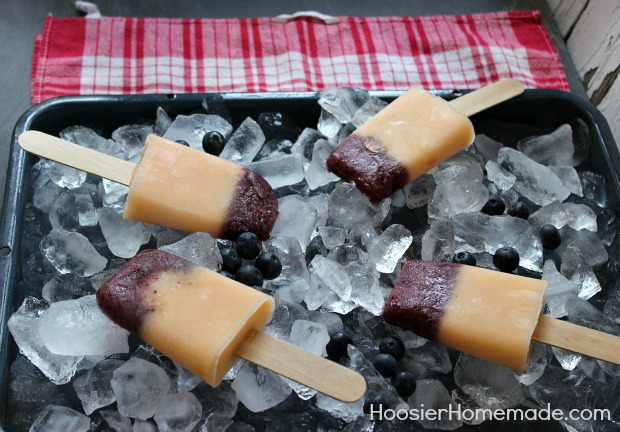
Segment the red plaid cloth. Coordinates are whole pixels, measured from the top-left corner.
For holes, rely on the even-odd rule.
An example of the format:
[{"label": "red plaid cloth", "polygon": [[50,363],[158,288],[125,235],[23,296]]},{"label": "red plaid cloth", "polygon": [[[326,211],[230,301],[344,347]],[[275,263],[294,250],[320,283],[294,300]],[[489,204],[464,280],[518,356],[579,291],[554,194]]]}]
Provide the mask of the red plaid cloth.
[{"label": "red plaid cloth", "polygon": [[234,19],[167,19],[106,17],[99,20],[79,18],[47,18],[42,34],[36,38],[33,62],[31,96],[33,104],[55,96],[109,94],[286,91],[319,91],[330,86],[354,86],[374,90],[397,90],[418,86],[428,89],[462,89],[479,87],[501,78],[516,78],[531,88],[570,89],[558,55],[536,11],[450,16],[406,17],[340,17],[340,24],[328,25],[304,18],[284,24],[274,23],[268,18]]}]

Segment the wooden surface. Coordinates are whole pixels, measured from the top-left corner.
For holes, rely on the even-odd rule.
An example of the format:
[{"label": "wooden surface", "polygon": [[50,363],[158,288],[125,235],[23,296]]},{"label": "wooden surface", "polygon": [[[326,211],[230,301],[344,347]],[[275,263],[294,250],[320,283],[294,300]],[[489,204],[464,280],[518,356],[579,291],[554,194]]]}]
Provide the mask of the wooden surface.
[{"label": "wooden surface", "polygon": [[524,92],[524,88],[522,84],[516,80],[504,79],[455,99],[449,102],[451,106],[462,114],[469,117],[507,100],[517,96]]},{"label": "wooden surface", "polygon": [[339,364],[308,352],[274,337],[255,330],[241,348],[235,355],[259,365],[338,400],[346,402],[353,402],[359,400],[364,394],[366,390],[366,382],[360,374]]},{"label": "wooden surface", "polygon": [[541,316],[532,338],[535,341],[567,350],[605,361],[620,365],[620,337],[583,327],[564,321],[545,316]]},{"label": "wooden surface", "polygon": [[[237,0],[230,2],[215,0],[148,0],[104,0],[97,3],[103,16],[126,16],[220,18],[229,17],[273,16],[304,10],[315,10],[332,15],[377,16],[415,16],[445,14],[464,14],[511,10],[540,10],[545,24],[564,64],[572,91],[579,95],[585,95],[578,75],[572,63],[562,36],[555,23],[545,0],[433,0],[358,0],[354,2],[347,0]],[[74,9],[73,0],[1,0],[0,5],[0,57],[2,66],[0,70],[0,92],[2,99],[0,106],[0,196],[3,195],[6,177],[7,161],[13,128],[19,118],[30,106],[30,75],[34,37],[41,32],[46,15],[50,13],[56,17],[69,17],[82,16]]]},{"label": "wooden surface", "polygon": [[76,169],[96,175],[124,185],[129,186],[135,166],[135,164],[64,140],[38,131],[31,130],[21,134],[18,139],[19,144],[24,150],[42,157],[58,162]]},{"label": "wooden surface", "polygon": [[609,123],[617,145],[620,147],[620,81],[618,77],[620,70],[620,0],[591,1],[583,0],[548,0],[549,5],[559,29],[564,39],[579,76],[583,83],[588,97],[592,102],[603,114]]}]

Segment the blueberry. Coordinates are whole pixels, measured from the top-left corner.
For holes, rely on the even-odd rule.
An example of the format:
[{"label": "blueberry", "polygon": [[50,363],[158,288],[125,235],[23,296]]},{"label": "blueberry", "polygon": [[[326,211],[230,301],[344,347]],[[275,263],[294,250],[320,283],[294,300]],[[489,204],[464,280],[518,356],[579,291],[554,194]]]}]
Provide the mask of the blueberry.
[{"label": "blueberry", "polygon": [[277,278],[280,274],[282,270],[282,265],[280,260],[277,255],[269,252],[265,252],[260,254],[257,258],[255,263],[256,267],[260,270],[263,275],[264,279],[271,280]]},{"label": "blueberry", "polygon": [[389,407],[389,399],[387,395],[383,393],[372,393],[367,396],[364,402],[363,407],[363,412],[367,414],[376,415],[378,416],[383,414]]},{"label": "blueberry", "polygon": [[234,280],[234,276],[233,274],[229,272],[224,270],[219,270],[221,271],[218,271],[219,274],[226,277]]},{"label": "blueberry", "polygon": [[511,216],[520,218],[526,220],[529,218],[530,212],[528,205],[521,201],[517,201],[516,203],[511,206],[508,210],[508,214]]},{"label": "blueberry", "polygon": [[373,365],[377,371],[383,376],[387,378],[392,377],[396,373],[397,367],[397,362],[395,358],[391,354],[381,353],[376,356],[373,361]]},{"label": "blueberry", "polygon": [[337,361],[344,357],[348,357],[347,349],[348,345],[353,343],[351,336],[344,332],[338,332],[331,335],[330,340],[326,347],[327,356],[330,360]]},{"label": "blueberry", "polygon": [[179,139],[180,140],[176,140],[175,142],[184,146],[185,146],[189,147],[189,143],[187,141]]},{"label": "blueberry", "polygon": [[384,354],[388,354],[392,355],[397,362],[403,358],[405,354],[405,346],[401,339],[394,337],[387,337],[380,341],[379,345],[379,349],[380,353]]},{"label": "blueberry", "polygon": [[263,277],[260,271],[254,266],[248,264],[240,267],[235,274],[235,280],[239,282],[248,286],[253,286],[262,287],[263,283]]},{"label": "blueberry", "polygon": [[212,155],[219,156],[223,149],[226,143],[224,138],[222,134],[216,131],[209,131],[203,136],[202,140],[202,144],[203,150],[207,153]]},{"label": "blueberry", "polygon": [[543,224],[539,229],[539,234],[541,239],[542,245],[545,249],[552,250],[556,249],[560,245],[562,240],[561,235],[558,229],[554,225],[550,224]]},{"label": "blueberry", "polygon": [[503,247],[495,251],[493,258],[493,263],[500,271],[509,273],[512,272],[518,268],[520,259],[519,254],[514,248],[510,247]]},{"label": "blueberry", "polygon": [[454,263],[476,266],[476,257],[470,252],[466,251],[462,251],[457,253],[453,256],[452,261]]},{"label": "blueberry", "polygon": [[251,232],[244,232],[239,235],[236,241],[235,245],[236,249],[240,256],[244,259],[251,260],[256,258],[259,254],[261,245],[260,240],[257,235]]},{"label": "blueberry", "polygon": [[411,396],[415,392],[416,388],[416,381],[415,377],[411,372],[405,371],[401,371],[392,378],[392,384],[401,398],[406,399]]},{"label": "blueberry", "polygon": [[487,202],[481,210],[481,212],[490,215],[502,215],[505,210],[505,204],[503,200],[497,194],[492,194]]},{"label": "blueberry", "polygon": [[236,249],[229,247],[227,247],[220,250],[222,258],[222,266],[221,270],[228,272],[232,274],[235,274],[242,264],[242,261]]}]

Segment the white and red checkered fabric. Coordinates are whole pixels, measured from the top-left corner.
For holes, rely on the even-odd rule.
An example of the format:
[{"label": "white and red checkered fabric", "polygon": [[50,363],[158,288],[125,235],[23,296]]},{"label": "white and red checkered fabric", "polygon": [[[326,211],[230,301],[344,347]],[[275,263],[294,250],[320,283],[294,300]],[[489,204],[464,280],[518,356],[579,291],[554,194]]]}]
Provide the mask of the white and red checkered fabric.
[{"label": "white and red checkered fabric", "polygon": [[319,91],[330,86],[355,86],[373,90],[397,90],[418,86],[429,89],[464,89],[480,87],[501,78],[516,78],[530,88],[570,89],[558,54],[536,11],[522,11],[450,16],[404,17],[340,17],[340,24],[328,25],[307,19],[296,20],[285,24],[274,23],[268,18],[232,19],[170,19],[105,17],[99,20],[78,18],[47,18],[42,34],[35,41],[31,93],[32,102],[37,103],[55,96],[74,95],[163,93],[297,91]]}]

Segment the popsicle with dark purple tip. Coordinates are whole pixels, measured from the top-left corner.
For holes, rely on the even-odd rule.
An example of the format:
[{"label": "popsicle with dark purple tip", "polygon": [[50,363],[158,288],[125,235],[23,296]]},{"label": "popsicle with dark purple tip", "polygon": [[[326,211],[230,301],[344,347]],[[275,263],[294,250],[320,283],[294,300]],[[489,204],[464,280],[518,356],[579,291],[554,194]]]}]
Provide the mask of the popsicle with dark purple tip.
[{"label": "popsicle with dark purple tip", "polygon": [[544,343],[614,363],[620,364],[620,338],[618,337],[541,315],[547,281],[461,264],[424,261],[408,261],[404,265],[398,279],[383,308],[382,315],[387,322],[458,350],[522,372],[527,371],[530,349],[532,340]]}]

